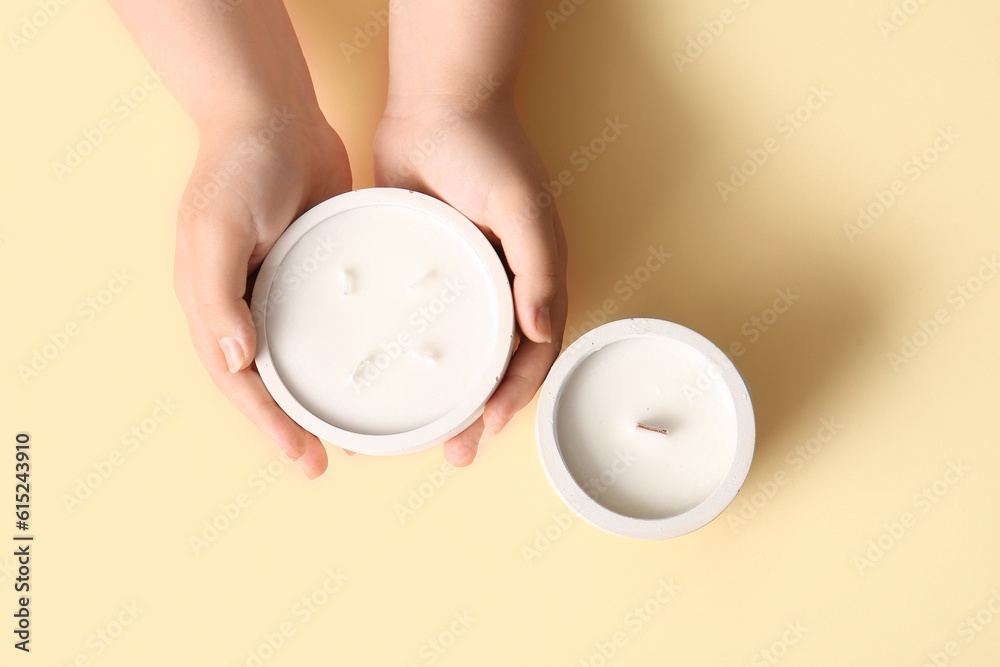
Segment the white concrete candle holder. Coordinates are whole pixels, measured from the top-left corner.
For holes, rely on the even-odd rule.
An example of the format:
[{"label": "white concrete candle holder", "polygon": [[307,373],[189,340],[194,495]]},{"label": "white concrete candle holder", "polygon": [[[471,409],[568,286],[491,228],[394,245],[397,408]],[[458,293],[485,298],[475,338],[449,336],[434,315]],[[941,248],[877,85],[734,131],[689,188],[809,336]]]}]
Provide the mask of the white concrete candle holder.
[{"label": "white concrete candle holder", "polygon": [[556,361],[541,389],[536,420],[536,437],[540,458],[548,479],[562,500],[584,520],[610,533],[634,538],[655,539],[679,536],[699,528],[718,516],[733,500],[747,476],[754,451],[755,423],[749,391],[738,371],[721,350],[696,332],[674,323],[648,318],[613,321],[590,331],[570,345]]},{"label": "white concrete candle holder", "polygon": [[280,407],[305,429],[342,448],[373,455],[403,454],[427,448],[456,435],[477,419],[505,372],[513,347],[514,317],[510,283],[498,255],[479,229],[455,209],[429,196],[401,189],[374,188],[345,193],[319,204],[298,218],[279,238],[261,266],[253,291],[252,310],[258,334],[256,364],[264,383]]}]

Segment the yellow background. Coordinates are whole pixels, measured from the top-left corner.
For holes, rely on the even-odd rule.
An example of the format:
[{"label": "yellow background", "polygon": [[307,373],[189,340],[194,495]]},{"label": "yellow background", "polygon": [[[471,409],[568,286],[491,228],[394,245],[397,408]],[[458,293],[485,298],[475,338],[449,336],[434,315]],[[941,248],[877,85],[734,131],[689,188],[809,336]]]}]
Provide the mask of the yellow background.
[{"label": "yellow background", "polygon": [[[171,287],[174,216],[197,147],[194,127],[161,85],[121,121],[110,112],[114,99],[142,83],[147,64],[108,7],[98,0],[71,0],[16,52],[8,38],[39,10],[37,0],[6,0],[0,13],[3,122],[0,310],[3,314],[0,543],[13,545],[13,436],[27,430],[33,442],[33,652],[13,650],[12,546],[0,549],[1,664],[122,665],[248,665],[270,632],[293,630],[264,665],[457,665],[925,665],[995,665],[1000,655],[1000,556],[999,279],[993,278],[959,309],[955,294],[1000,248],[1000,49],[1000,7],[990,0],[903,2],[914,13],[889,33],[894,1],[723,0],[582,2],[544,0],[519,87],[521,117],[553,175],[568,168],[575,179],[557,199],[571,243],[569,327],[581,328],[611,298],[618,317],[654,316],[688,325],[724,348],[743,343],[737,362],[753,393],[758,423],[757,451],[747,483],[727,513],[694,534],[656,543],[610,536],[572,518],[547,484],[534,447],[532,404],[486,446],[472,468],[444,476],[440,448],[391,460],[331,453],[331,470],[311,484],[217,392],[196,358]],[[357,188],[372,185],[370,146],[385,94],[386,32],[348,62],[341,50],[384,4],[290,0],[289,6],[328,118],[347,141]],[[115,118],[113,132],[61,182],[51,166],[105,117]],[[82,328],[38,376],[24,383],[16,370],[71,321]],[[673,257],[627,301],[613,288],[659,245]],[[717,184],[771,137],[780,147],[724,202]],[[852,244],[845,229],[898,178],[905,190]],[[583,173],[572,156],[599,135],[608,117],[629,125]],[[123,269],[135,278],[89,323],[76,310]],[[118,450],[120,466],[72,511],[63,499]],[[132,452],[120,438],[153,414],[158,398],[179,406]],[[890,359],[942,308],[947,319],[909,361],[893,366]],[[198,553],[189,541],[239,498],[250,502]],[[777,124],[808,101],[814,86],[830,95],[788,139]],[[784,288],[800,298],[752,342],[749,332]],[[904,170],[950,128],[954,140],[915,182]],[[799,465],[794,451],[819,435],[823,418],[838,424],[836,434]],[[123,603],[143,609],[109,646],[97,632],[116,632]],[[423,491],[424,505],[401,522],[396,507]],[[335,593],[321,592],[328,570],[350,577]],[[687,64],[676,59],[700,35],[705,47]],[[655,601],[661,579],[680,588],[667,603]],[[476,620],[457,638],[453,619],[465,612]],[[301,598],[324,600],[306,619]],[[282,472],[267,483],[256,471],[269,465]],[[634,607],[656,610],[637,628]],[[427,643],[455,638],[442,655]],[[522,547],[545,547],[529,562]]]}]

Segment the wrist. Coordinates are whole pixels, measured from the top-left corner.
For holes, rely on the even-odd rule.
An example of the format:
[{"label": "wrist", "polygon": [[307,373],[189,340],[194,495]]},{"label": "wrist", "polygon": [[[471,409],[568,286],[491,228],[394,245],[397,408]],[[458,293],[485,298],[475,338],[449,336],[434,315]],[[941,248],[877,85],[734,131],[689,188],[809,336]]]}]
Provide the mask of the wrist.
[{"label": "wrist", "polygon": [[431,105],[460,106],[475,99],[483,105],[483,89],[497,107],[510,102],[522,55],[525,49],[536,7],[536,0],[500,0],[482,3],[456,2],[452,0],[394,0],[390,13],[389,50],[389,109]]},{"label": "wrist", "polygon": [[317,103],[308,103],[290,96],[242,94],[225,97],[209,108],[191,113],[200,138],[229,138],[243,140],[254,136],[267,144],[279,135],[293,134],[300,130],[306,132],[310,129],[328,125]]},{"label": "wrist", "polygon": [[455,80],[422,86],[418,85],[390,86],[384,114],[388,118],[409,119],[430,116],[451,116],[466,117],[474,115],[489,115],[513,113],[514,103],[512,86],[508,86],[491,74],[474,77],[465,77],[460,81]]},{"label": "wrist", "polygon": [[301,77],[288,76],[285,80],[274,76],[263,77],[260,73],[248,72],[243,75],[236,73],[229,74],[227,80],[214,82],[197,94],[189,97],[190,104],[187,110],[199,131],[234,126],[265,126],[276,113],[286,109],[302,122],[317,122],[323,119],[308,73]]}]

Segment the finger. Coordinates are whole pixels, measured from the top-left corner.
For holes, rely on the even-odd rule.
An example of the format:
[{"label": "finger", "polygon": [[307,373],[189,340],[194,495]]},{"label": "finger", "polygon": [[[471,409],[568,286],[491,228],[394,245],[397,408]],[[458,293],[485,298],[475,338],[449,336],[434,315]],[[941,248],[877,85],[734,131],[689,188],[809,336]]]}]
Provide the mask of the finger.
[{"label": "finger", "polygon": [[327,452],[321,441],[295,422],[281,409],[270,395],[255,368],[246,368],[236,373],[231,373],[211,331],[194,321],[190,327],[194,347],[215,385],[261,432],[278,444],[288,457],[297,462],[308,478],[315,479],[325,472],[328,466]]},{"label": "finger", "polygon": [[498,233],[509,266],[514,276],[512,285],[516,317],[521,330],[529,340],[538,343],[551,343],[562,331],[554,331],[552,305],[565,289],[565,241],[558,215],[553,206],[538,208],[526,194],[522,193],[505,196],[507,202],[487,211],[486,225]]},{"label": "finger", "polygon": [[529,403],[541,385],[559,352],[560,345],[555,343],[538,343],[524,340],[515,352],[502,381],[486,405],[483,418],[486,428],[492,433],[499,433],[516,413]]},{"label": "finger", "polygon": [[196,212],[181,216],[178,221],[175,260],[175,287],[188,319],[194,319],[203,328],[210,332],[223,355],[229,372],[236,373],[246,368],[253,359],[256,347],[256,333],[248,305],[244,298],[247,288],[247,267],[255,246],[254,227],[248,213],[235,205],[221,202],[211,214]]},{"label": "finger", "polygon": [[[566,241],[557,214],[555,214],[553,231],[560,264],[555,293],[550,302],[551,341],[543,342],[522,338],[513,356],[503,379],[485,407],[484,420],[487,429],[492,433],[499,433],[516,413],[528,404],[541,386],[561,349],[568,308],[568,296],[565,286]],[[515,286],[515,308],[518,299]]]},{"label": "finger", "polygon": [[484,431],[484,418],[480,417],[462,432],[443,443],[443,450],[446,461],[456,467],[465,467],[469,465],[475,460]]},{"label": "finger", "polygon": [[273,400],[256,371],[249,368],[256,348],[256,333],[245,297],[247,286],[247,263],[254,249],[253,226],[248,214],[227,197],[214,201],[211,215],[192,208],[178,219],[174,282],[177,294],[188,320],[195,349],[214,383],[240,411],[266,435],[277,443],[290,458],[299,462],[306,475],[313,479],[327,468],[326,450],[319,440],[289,418]]}]

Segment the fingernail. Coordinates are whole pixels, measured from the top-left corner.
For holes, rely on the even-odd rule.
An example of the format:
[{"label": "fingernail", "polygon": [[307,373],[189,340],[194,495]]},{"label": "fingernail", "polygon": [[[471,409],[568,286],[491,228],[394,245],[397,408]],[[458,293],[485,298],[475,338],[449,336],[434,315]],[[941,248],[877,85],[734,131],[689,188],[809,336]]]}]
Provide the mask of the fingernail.
[{"label": "fingernail", "polygon": [[478,456],[480,449],[478,442],[475,447],[470,447],[466,448],[466,457],[471,456],[469,462],[466,467],[471,466],[476,460]]},{"label": "fingernail", "polygon": [[219,342],[224,354],[230,373],[237,373],[241,368],[245,359],[243,348],[237,340],[233,337],[221,338]]},{"label": "fingernail", "polygon": [[487,431],[497,435],[505,426],[504,421],[497,416],[492,414],[484,415],[484,424]]},{"label": "fingernail", "polygon": [[463,446],[459,448],[448,450],[451,454],[445,456],[446,461],[453,466],[460,468],[470,466],[475,460],[478,453],[478,448],[471,446]]},{"label": "fingernail", "polygon": [[550,343],[552,339],[551,334],[551,323],[549,306],[543,306],[537,310],[535,324],[536,328],[541,335],[545,343]]},{"label": "fingernail", "polygon": [[322,443],[317,441],[310,447],[306,451],[297,461],[298,464],[307,478],[311,480],[317,479],[324,475],[328,468],[328,458],[326,450]]},{"label": "fingernail", "polygon": [[472,453],[472,460],[469,465],[475,462],[485,446],[490,440],[495,435],[485,428],[478,439],[478,442]]}]

